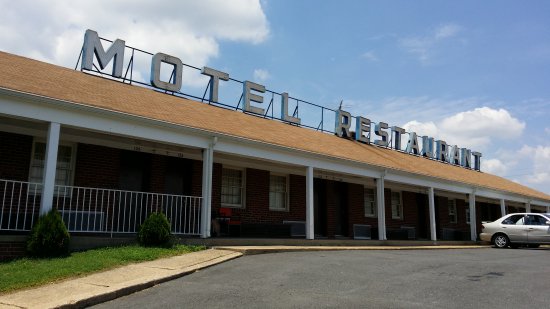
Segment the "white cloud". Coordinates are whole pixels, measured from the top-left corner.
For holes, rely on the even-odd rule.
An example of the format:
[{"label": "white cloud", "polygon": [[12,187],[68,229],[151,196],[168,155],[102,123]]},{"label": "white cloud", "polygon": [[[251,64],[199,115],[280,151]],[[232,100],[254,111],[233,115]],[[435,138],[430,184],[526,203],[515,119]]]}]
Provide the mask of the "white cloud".
[{"label": "white cloud", "polygon": [[264,69],[255,69],[253,73],[254,79],[255,81],[259,82],[263,82],[270,78],[270,75],[268,71]]},{"label": "white cloud", "polygon": [[438,40],[440,39],[444,39],[452,37],[457,35],[462,29],[462,27],[456,24],[451,23],[449,24],[442,25],[435,30],[435,33],[434,38]]},{"label": "white cloud", "polygon": [[535,147],[532,147],[525,145],[518,151],[518,155],[522,156],[522,157],[531,159],[533,163],[533,173],[524,179],[527,183],[536,184],[546,184],[546,188],[550,187],[550,164],[547,163],[550,162],[550,147],[546,147],[539,145]]},{"label": "white cloud", "polygon": [[434,122],[431,121],[423,123],[415,120],[408,122],[402,127],[408,132],[415,132],[420,135],[425,135],[436,138],[439,138],[439,132],[437,127]]},{"label": "white cloud", "polygon": [[[65,1],[61,0],[41,1],[22,0],[10,3],[0,10],[0,49],[9,52],[69,67],[74,68],[83,40],[85,30],[89,28],[97,31],[101,37],[125,40],[127,45],[153,52],[163,52],[180,58],[183,62],[196,66],[206,65],[211,58],[218,56],[220,39],[257,44],[266,40],[269,34],[269,26],[259,0],[238,0],[229,2],[220,0],[170,1],[166,0],[158,1],[123,0],[119,1],[99,0],[95,1]],[[148,71],[148,65],[136,68],[144,74]],[[184,76],[184,82],[189,82],[190,76]]]},{"label": "white cloud", "polygon": [[415,120],[407,122],[403,127],[408,131],[413,131],[420,135],[427,135],[435,138],[444,140],[451,145],[457,145],[461,147],[467,147],[479,150],[486,148],[495,140],[504,140],[521,136],[525,127],[525,123],[521,122],[517,119],[511,116],[509,112],[503,109],[494,109],[487,107],[482,107],[464,112],[460,112],[440,120],[437,124],[432,121],[422,122]]},{"label": "white cloud", "polygon": [[379,59],[376,54],[372,51],[367,51],[361,55],[361,57],[367,60],[372,62],[376,62],[380,60]]},{"label": "white cloud", "polygon": [[521,122],[517,119],[511,116],[507,110],[503,109],[494,109],[487,107],[481,107],[470,111],[462,112],[442,120],[440,126],[443,133],[449,138],[454,137],[465,142],[469,141],[479,147],[484,144],[490,143],[492,139],[503,139],[520,137],[525,127],[525,123]]},{"label": "white cloud", "polygon": [[483,166],[482,164],[483,171],[492,174],[501,176],[505,176],[508,172],[508,166],[504,164],[501,160],[497,159],[487,159],[483,161]]},{"label": "white cloud", "polygon": [[463,29],[460,25],[452,23],[448,23],[436,27],[430,34],[423,36],[415,36],[403,38],[399,40],[399,44],[408,52],[417,56],[420,62],[424,64],[429,64],[435,52],[435,50],[442,41],[455,37]]}]

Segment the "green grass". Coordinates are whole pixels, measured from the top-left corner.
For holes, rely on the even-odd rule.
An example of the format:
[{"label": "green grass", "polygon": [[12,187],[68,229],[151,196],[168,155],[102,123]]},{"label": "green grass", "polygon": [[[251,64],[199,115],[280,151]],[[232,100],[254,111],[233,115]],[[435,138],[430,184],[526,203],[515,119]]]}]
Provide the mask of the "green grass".
[{"label": "green grass", "polygon": [[133,263],[153,260],[164,257],[168,257],[203,250],[205,246],[191,246],[177,245],[172,248],[141,247],[136,245],[128,246],[97,249],[73,253],[69,257],[46,259],[35,259],[25,258],[7,262],[0,263],[0,293],[5,293],[19,289],[26,288],[60,280],[71,277],[76,277]]}]

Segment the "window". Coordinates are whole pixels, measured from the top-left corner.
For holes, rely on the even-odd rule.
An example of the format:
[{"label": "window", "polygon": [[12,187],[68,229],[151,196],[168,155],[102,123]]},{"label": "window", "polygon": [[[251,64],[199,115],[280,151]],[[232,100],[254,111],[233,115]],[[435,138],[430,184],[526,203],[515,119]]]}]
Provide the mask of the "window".
[{"label": "window", "polygon": [[287,210],[287,203],[288,205],[287,198],[288,194],[287,193],[287,177],[278,175],[270,175],[270,180],[269,203],[269,210],[283,211]]},{"label": "window", "polygon": [[466,204],[465,214],[466,218],[466,224],[468,224],[469,226],[470,222],[470,213],[469,204]]},{"label": "window", "polygon": [[225,207],[232,207],[241,208],[244,206],[243,201],[243,193],[244,191],[243,186],[244,180],[243,174],[243,170],[226,168],[222,168],[222,173],[221,203]]},{"label": "window", "polygon": [[457,223],[457,215],[456,200],[450,199],[448,201],[448,209],[449,219],[450,223]]},{"label": "window", "polygon": [[375,189],[371,188],[365,188],[364,191],[364,199],[365,217],[376,217],[377,215],[376,197],[376,193]]},{"label": "window", "polygon": [[403,219],[402,209],[401,193],[399,192],[391,192],[391,197],[392,215],[392,219]]},{"label": "window", "polygon": [[545,217],[538,215],[528,215],[527,225],[537,225],[546,226],[547,219]]},{"label": "window", "polygon": [[[58,149],[57,162],[55,181],[55,185],[69,186],[72,185],[73,179],[74,162],[75,156],[73,146],[65,145],[59,145]],[[44,174],[46,149],[46,144],[42,142],[34,142],[30,169],[29,182],[36,183],[42,183]],[[41,193],[41,188],[37,188],[35,193]]]}]

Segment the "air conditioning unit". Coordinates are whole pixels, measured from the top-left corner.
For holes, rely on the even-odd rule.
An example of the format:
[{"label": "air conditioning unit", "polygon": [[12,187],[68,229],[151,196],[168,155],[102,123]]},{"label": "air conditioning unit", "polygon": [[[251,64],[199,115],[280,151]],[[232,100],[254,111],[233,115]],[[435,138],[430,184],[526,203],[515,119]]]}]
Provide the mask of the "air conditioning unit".
[{"label": "air conditioning unit", "polygon": [[358,239],[369,240],[371,239],[371,225],[355,224],[353,226],[353,231],[354,239]]}]

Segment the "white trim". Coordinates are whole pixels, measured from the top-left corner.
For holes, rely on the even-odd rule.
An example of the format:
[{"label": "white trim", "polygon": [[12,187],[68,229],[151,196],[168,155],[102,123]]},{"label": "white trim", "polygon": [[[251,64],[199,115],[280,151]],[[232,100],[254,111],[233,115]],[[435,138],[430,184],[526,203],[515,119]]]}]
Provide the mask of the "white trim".
[{"label": "white trim", "polygon": [[[69,186],[74,186],[74,180],[76,172],[76,167],[77,153],[78,143],[63,141],[59,141],[58,144],[58,150],[60,146],[69,147],[71,150],[71,157],[70,168],[71,172],[70,177],[68,183],[62,185]],[[28,182],[36,182],[31,179],[31,175],[32,171],[35,154],[36,148],[36,143],[48,144],[45,138],[34,136],[32,143],[31,155],[29,165],[29,169]],[[41,193],[41,188],[36,188],[37,189],[32,192]],[[54,197],[60,192],[54,192]],[[57,164],[57,157],[56,159],[56,166]],[[56,173],[57,175],[57,168]]]},{"label": "white trim", "polygon": [[477,232],[476,211],[476,196],[477,192],[474,190],[470,193],[469,198],[470,219],[471,241],[476,241],[477,239]]},{"label": "white trim", "polygon": [[59,123],[50,123],[48,129],[48,134],[45,153],[44,171],[42,185],[43,183],[40,210],[40,215],[46,214],[52,209],[53,205],[56,172],[58,147],[61,127]]},{"label": "white trim", "polygon": [[376,180],[377,187],[377,191],[378,223],[378,232],[379,240],[386,240],[387,238],[386,234],[385,213],[385,207],[384,184],[384,175],[382,175]]},{"label": "white trim", "polygon": [[[470,184],[447,180],[434,177],[393,170],[389,167],[380,167],[348,159],[331,157],[302,150],[270,144],[202,129],[193,128],[177,124],[80,104],[7,89],[0,87],[0,94],[10,97],[0,99],[0,113],[49,122],[57,122],[64,126],[69,126],[101,132],[183,146],[199,148],[207,148],[212,136],[223,138],[216,147],[218,151],[282,163],[304,166],[367,178],[377,178],[380,173],[386,170],[386,180],[404,183],[421,187],[431,187],[442,190],[467,194],[473,189],[478,189],[478,196],[515,201],[526,203],[530,198],[522,195],[501,191],[480,188],[476,188]],[[533,204],[550,207],[550,201],[532,200]]]},{"label": "white trim", "polygon": [[290,195],[289,176],[288,174],[274,173],[270,172],[269,175],[269,190],[268,194],[271,194],[271,176],[282,177],[285,179],[285,203],[284,208],[272,208],[271,202],[271,198],[269,196],[268,207],[269,211],[278,212],[289,212],[290,210],[290,204],[289,206],[290,201],[289,197]]},{"label": "white trim", "polygon": [[[448,198],[447,201],[447,206],[449,219],[449,223],[453,224],[457,224],[458,222],[458,214],[457,210],[456,199],[452,199]],[[451,208],[452,208],[454,216],[455,217],[451,216]]]},{"label": "white trim", "polygon": [[[393,220],[404,220],[403,209],[403,196],[402,191],[392,190],[390,194],[391,200],[391,215]],[[399,196],[399,216],[395,216],[394,213],[394,209],[393,200],[394,202],[393,196],[394,194],[398,194]]]},{"label": "white trim", "polygon": [[314,171],[313,167],[308,166],[306,170],[306,239],[310,240],[314,239],[314,184],[314,179],[313,175]]},{"label": "white trim", "polygon": [[[247,169],[245,168],[236,167],[228,166],[222,166],[221,185],[221,190],[223,191],[223,169],[240,171],[241,173],[241,203],[239,204],[233,204],[225,203],[221,202],[221,207],[228,208],[246,209],[246,175]],[[220,196],[223,196],[222,192]]]},{"label": "white trim", "polygon": [[[364,217],[369,218],[377,218],[377,212],[378,214],[377,207],[377,200],[376,187],[365,186],[363,187],[364,205]],[[367,194],[366,190],[372,190],[373,196],[374,197],[373,202],[373,212],[372,214],[368,214],[366,211],[366,205],[367,201],[366,198]]]}]

